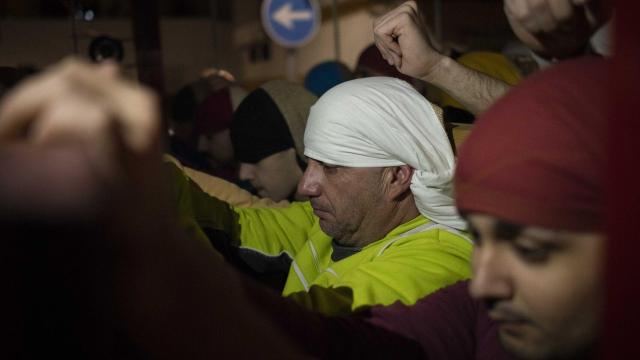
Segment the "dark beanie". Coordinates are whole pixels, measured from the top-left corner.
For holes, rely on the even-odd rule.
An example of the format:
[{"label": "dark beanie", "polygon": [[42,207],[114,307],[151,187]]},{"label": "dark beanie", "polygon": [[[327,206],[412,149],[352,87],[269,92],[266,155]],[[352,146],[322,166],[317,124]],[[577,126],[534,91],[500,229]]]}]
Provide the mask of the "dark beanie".
[{"label": "dark beanie", "polygon": [[183,123],[195,122],[196,108],[198,104],[195,93],[189,86],[185,86],[178,91],[173,98],[171,104],[171,117],[174,122]]},{"label": "dark beanie", "polygon": [[234,114],[230,129],[231,139],[237,161],[248,163],[255,163],[275,153],[291,148],[295,148],[294,142],[285,118],[276,104],[268,93],[264,89],[259,88],[249,94],[240,104]]}]

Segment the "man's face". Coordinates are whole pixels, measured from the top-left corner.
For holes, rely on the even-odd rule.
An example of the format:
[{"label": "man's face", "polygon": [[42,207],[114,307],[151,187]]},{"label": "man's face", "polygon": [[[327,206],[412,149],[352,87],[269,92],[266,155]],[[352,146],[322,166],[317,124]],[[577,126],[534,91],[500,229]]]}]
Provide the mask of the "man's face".
[{"label": "man's face", "polygon": [[198,150],[209,155],[216,165],[227,165],[232,163],[234,159],[233,147],[231,141],[229,128],[206,137],[207,136],[201,135],[198,140]]},{"label": "man's face", "polygon": [[241,163],[239,169],[239,180],[248,180],[257,191],[260,197],[269,198],[275,201],[285,200],[295,192],[297,184],[302,172],[296,161],[296,155],[295,150],[291,148],[271,155],[264,158],[255,164],[245,163]]},{"label": "man's face", "polygon": [[328,165],[309,158],[308,166],[298,186],[298,193],[309,197],[315,215],[319,217],[322,230],[340,244],[347,246],[361,246],[363,240],[361,235],[373,227],[376,217],[371,215],[378,210],[383,194],[381,183],[383,168],[353,168]]},{"label": "man's face", "polygon": [[595,233],[577,233],[511,225],[490,216],[479,214],[471,214],[468,219],[477,242],[473,258],[474,274],[470,289],[472,295],[487,302],[490,317],[498,323],[500,341],[506,350],[523,359],[567,358],[588,352],[596,340],[603,293],[601,270],[603,255],[603,236]]}]

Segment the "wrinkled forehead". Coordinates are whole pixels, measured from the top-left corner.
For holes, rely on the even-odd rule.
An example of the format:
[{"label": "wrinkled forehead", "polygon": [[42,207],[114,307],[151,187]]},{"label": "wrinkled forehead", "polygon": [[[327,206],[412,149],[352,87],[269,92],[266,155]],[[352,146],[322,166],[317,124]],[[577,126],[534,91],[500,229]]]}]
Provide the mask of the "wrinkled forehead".
[{"label": "wrinkled forehead", "polygon": [[[359,167],[340,165],[342,164],[338,162],[326,161],[321,161],[323,160],[312,158],[314,157],[305,156],[306,161],[310,165],[317,165],[321,166],[325,168],[338,168],[346,172],[353,172],[355,171],[360,172],[364,172],[379,173],[386,169],[390,168],[388,167],[375,166]],[[305,169],[308,170],[313,169],[313,166],[309,166]]]}]

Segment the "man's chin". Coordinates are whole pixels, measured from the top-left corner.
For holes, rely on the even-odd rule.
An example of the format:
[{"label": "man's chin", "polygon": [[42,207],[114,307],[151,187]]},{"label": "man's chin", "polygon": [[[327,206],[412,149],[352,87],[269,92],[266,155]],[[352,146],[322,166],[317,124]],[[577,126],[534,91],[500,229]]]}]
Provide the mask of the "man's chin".
[{"label": "man's chin", "polygon": [[333,230],[331,226],[327,222],[327,221],[322,218],[319,218],[319,225],[322,231],[326,234],[332,237],[334,237]]},{"label": "man's chin", "polygon": [[340,233],[332,223],[325,219],[321,218],[319,220],[319,224],[322,231],[329,236],[335,241],[339,243]]},{"label": "man's chin", "polygon": [[549,353],[544,341],[539,341],[540,339],[533,334],[533,329],[531,329],[529,325],[500,325],[498,332],[500,342],[505,351],[519,359],[528,360],[540,360],[549,358]]}]

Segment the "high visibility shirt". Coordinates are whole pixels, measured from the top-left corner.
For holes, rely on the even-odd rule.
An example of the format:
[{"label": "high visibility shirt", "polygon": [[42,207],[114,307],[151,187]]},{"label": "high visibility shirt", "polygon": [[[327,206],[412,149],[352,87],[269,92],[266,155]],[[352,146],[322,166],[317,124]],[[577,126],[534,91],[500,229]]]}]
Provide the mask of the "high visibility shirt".
[{"label": "high visibility shirt", "polygon": [[[421,215],[391,230],[386,236],[343,258],[336,257],[336,246],[328,235],[323,232],[309,202],[295,202],[284,208],[259,208],[233,207],[209,195],[173,166],[176,189],[176,200],[183,223],[223,232],[237,249],[240,258],[255,271],[265,272],[284,267],[289,268],[283,294],[309,308],[327,314],[344,314],[370,305],[387,305],[399,300],[405,304],[413,304],[419,299],[441,288],[470,277],[471,273],[469,263],[472,250],[472,243],[466,234],[446,226],[433,222]],[[191,234],[198,235],[202,233],[196,230]]]}]

